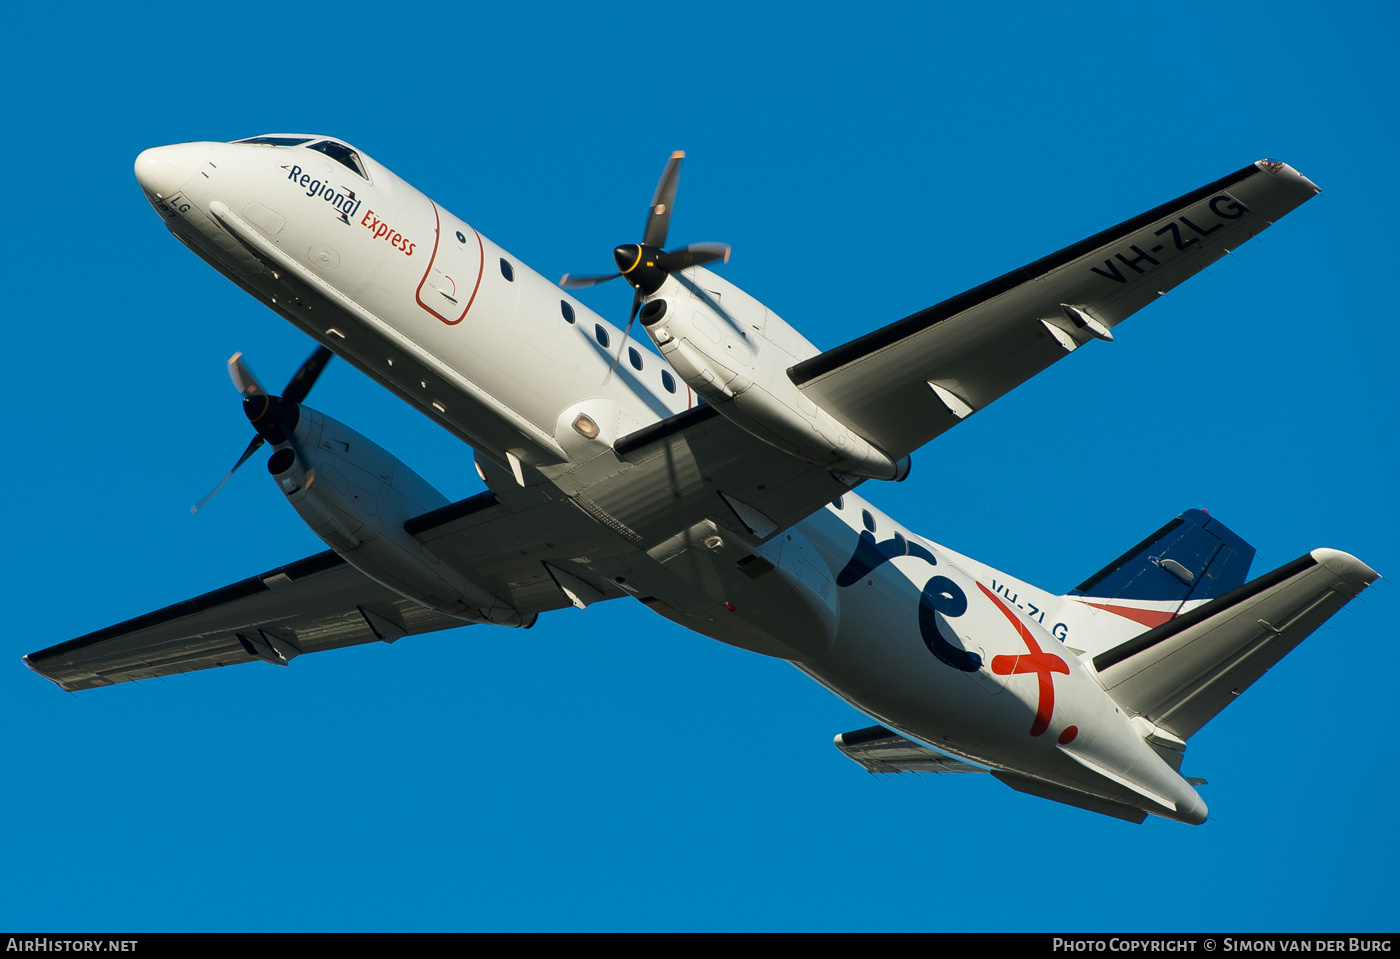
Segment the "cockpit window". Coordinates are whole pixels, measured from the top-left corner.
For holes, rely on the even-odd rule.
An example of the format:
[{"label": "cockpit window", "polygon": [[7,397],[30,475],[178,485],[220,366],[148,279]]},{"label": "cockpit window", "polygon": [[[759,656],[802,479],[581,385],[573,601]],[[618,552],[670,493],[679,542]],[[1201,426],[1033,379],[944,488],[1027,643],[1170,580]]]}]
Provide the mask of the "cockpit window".
[{"label": "cockpit window", "polygon": [[330,157],[355,172],[362,177],[368,179],[367,175],[358,154],[347,146],[331,141],[322,141],[310,145],[307,149],[318,151]]},{"label": "cockpit window", "polygon": [[232,142],[238,143],[259,144],[281,146],[295,146],[309,142],[313,138],[307,137],[281,136],[259,136]]}]

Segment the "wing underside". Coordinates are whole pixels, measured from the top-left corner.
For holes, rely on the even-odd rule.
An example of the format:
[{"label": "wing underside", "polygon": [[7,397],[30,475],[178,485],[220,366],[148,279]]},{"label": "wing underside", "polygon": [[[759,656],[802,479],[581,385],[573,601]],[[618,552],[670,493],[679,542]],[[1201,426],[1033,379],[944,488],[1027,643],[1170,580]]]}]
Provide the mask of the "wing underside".
[{"label": "wing underside", "polygon": [[1318,192],[1317,187],[1284,163],[1261,161],[1046,257],[897,322],[797,364],[787,374],[806,396],[894,458],[909,453],[1092,339],[1109,339],[1113,326],[1256,235]]},{"label": "wing underside", "polygon": [[300,654],[383,640],[391,642],[403,636],[464,625],[461,621],[421,607],[370,580],[329,550],[157,611],[25,656],[25,664],[66,690],[73,691],[259,660],[285,663]]},{"label": "wing underside", "polygon": [[[467,625],[462,620],[428,609],[375,582],[329,550],[131,620],[25,656],[27,666],[69,691],[259,660],[283,666],[299,655],[376,641],[393,642],[401,637]],[[483,584],[527,615],[578,604],[582,594],[591,602],[618,597],[623,592],[574,559],[628,548],[603,532],[571,503],[552,499],[536,488],[474,496],[409,521],[405,526],[441,560]]]}]

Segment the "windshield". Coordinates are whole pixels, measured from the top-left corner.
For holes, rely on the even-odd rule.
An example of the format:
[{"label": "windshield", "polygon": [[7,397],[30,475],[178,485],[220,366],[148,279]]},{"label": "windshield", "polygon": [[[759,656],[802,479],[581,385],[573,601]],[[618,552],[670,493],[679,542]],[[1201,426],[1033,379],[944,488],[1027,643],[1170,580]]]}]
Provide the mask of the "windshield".
[{"label": "windshield", "polygon": [[259,144],[281,146],[295,146],[309,142],[313,138],[309,137],[283,136],[259,136],[240,140],[231,141],[237,143]]},{"label": "windshield", "polygon": [[310,146],[307,148],[325,154],[355,172],[362,177],[368,178],[360,159],[355,151],[347,146],[333,141],[321,141]]}]

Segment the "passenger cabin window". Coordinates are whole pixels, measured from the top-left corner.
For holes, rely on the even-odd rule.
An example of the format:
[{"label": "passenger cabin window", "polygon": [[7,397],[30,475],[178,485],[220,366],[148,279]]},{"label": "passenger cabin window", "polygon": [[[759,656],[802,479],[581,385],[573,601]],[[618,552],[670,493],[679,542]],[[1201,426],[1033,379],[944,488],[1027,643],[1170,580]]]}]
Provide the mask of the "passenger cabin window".
[{"label": "passenger cabin window", "polygon": [[500,268],[502,276],[508,281],[513,282],[514,278],[513,266],[504,258],[500,258]]},{"label": "passenger cabin window", "polygon": [[862,520],[866,529],[872,533],[876,532],[876,522],[871,513],[867,510],[862,510]]},{"label": "passenger cabin window", "polygon": [[842,496],[838,496],[835,500],[832,501],[832,505],[838,510],[844,509],[844,501]]},{"label": "passenger cabin window", "polygon": [[281,136],[259,136],[233,141],[235,143],[240,143],[282,146],[295,146],[309,142],[313,138],[309,137]]},{"label": "passenger cabin window", "polygon": [[600,346],[606,349],[609,344],[609,339],[607,331],[600,325],[595,325],[595,337]]},{"label": "passenger cabin window", "polygon": [[640,353],[634,348],[629,348],[629,361],[635,370],[641,371],[643,367],[643,362]]},{"label": "passenger cabin window", "polygon": [[663,387],[670,393],[676,393],[676,382],[670,371],[664,370],[661,373],[661,379]]},{"label": "passenger cabin window", "polygon": [[322,141],[311,145],[306,149],[315,150],[337,161],[363,178],[368,179],[365,169],[357,153],[345,145],[331,141]]},{"label": "passenger cabin window", "polygon": [[561,300],[561,312],[564,319],[570,324],[574,324],[576,319],[573,307],[566,301]]}]

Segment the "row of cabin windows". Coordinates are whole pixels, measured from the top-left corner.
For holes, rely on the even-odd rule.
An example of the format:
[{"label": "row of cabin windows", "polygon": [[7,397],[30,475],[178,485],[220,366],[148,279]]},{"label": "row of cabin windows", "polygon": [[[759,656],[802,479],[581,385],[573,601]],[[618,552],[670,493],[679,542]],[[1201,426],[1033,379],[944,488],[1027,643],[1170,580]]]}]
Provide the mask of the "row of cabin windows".
[{"label": "row of cabin windows", "polygon": [[[628,347],[628,359],[631,366],[639,372],[643,370],[644,362],[642,354],[635,347]],[[677,386],[674,376],[667,370],[662,369],[661,374],[661,383],[668,393],[676,394]],[[607,349],[610,343],[610,338],[607,330],[600,324],[595,324],[595,339],[602,348]],[[565,320],[572,325],[576,323],[576,317],[574,309],[568,301],[560,300],[561,312]]]},{"label": "row of cabin windows", "polygon": [[[877,526],[876,521],[869,510],[862,510],[862,522],[865,528],[872,533],[876,532]],[[838,496],[831,504],[838,510],[844,509],[844,497]],[[896,530],[895,537],[902,543],[904,542],[904,538]]]},{"label": "row of cabin windows", "polygon": [[[644,363],[642,355],[636,348],[629,347],[628,352],[629,363],[636,371],[642,371]],[[661,381],[664,388],[670,393],[674,394],[678,391],[674,376],[667,370],[662,369]],[[577,323],[574,309],[568,301],[560,300],[562,317],[571,325]],[[606,350],[609,346],[610,340],[607,330],[599,324],[595,324],[595,337],[600,346]],[[512,266],[505,258],[500,258],[501,273],[506,280],[513,282],[514,274]]]},{"label": "row of cabin windows", "polygon": [[[898,555],[909,555],[909,546],[907,540],[897,529],[892,535],[898,547]],[[877,524],[873,516],[869,510],[862,510],[862,522],[865,528],[872,534],[876,532]],[[831,504],[838,510],[844,509],[844,498],[839,495]]]}]

